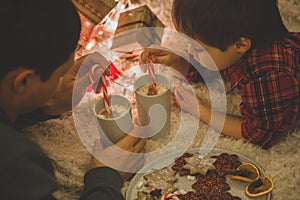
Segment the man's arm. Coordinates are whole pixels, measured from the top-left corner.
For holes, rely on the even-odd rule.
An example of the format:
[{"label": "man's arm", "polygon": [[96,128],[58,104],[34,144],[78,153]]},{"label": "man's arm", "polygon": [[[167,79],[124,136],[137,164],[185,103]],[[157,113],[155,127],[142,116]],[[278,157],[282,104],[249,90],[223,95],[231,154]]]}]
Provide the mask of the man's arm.
[{"label": "man's arm", "polygon": [[[0,186],[1,199],[6,199],[17,200],[21,199],[26,200],[37,200],[44,199],[48,200],[53,199],[52,193],[58,189],[58,186],[55,180],[51,163],[47,156],[43,154],[40,150],[36,148],[24,152],[16,157],[12,157],[4,160],[7,161],[1,170],[1,188]],[[10,152],[6,152],[9,154],[6,156],[10,156]],[[17,146],[14,148],[18,148]]]},{"label": "man's arm", "polygon": [[122,179],[119,173],[111,168],[107,167],[100,167],[92,169],[91,170],[87,172],[84,179],[85,187],[84,191],[80,199],[83,200],[97,200],[101,199],[110,200],[122,200],[124,199],[120,191],[122,186]]}]

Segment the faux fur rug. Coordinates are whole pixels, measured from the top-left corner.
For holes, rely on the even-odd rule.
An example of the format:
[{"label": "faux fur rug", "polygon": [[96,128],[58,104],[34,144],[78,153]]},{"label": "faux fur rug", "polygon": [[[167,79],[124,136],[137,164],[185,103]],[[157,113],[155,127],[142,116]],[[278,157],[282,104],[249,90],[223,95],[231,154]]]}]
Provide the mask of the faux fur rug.
[{"label": "faux fur rug", "polygon": [[[59,183],[62,189],[54,194],[57,198],[63,200],[69,200],[78,199],[83,187],[83,177],[89,164],[90,156],[86,149],[79,138],[76,130],[71,111],[56,119],[49,120],[45,122],[37,124],[25,130],[28,136],[39,144],[52,160],[55,168],[55,174]],[[269,150],[264,150],[257,146],[247,143],[242,140],[237,140],[227,137],[221,137],[215,147],[240,153],[259,164],[267,175],[273,179],[275,186],[273,193],[273,199],[280,200],[292,200],[299,199],[300,183],[300,167],[299,163],[300,157],[300,125],[295,125],[289,132],[288,136],[281,142]],[[291,31],[300,31],[300,0],[279,0],[279,6],[281,10],[284,22]],[[137,2],[141,4],[146,3],[168,28],[172,28],[170,16],[170,8],[172,0],[158,1],[160,0],[141,0]],[[227,96],[228,108],[227,106],[228,113],[235,115],[240,115],[239,108],[240,98],[239,91],[228,91]],[[167,139],[148,142],[146,148],[149,151],[162,147],[169,142],[176,132],[171,129],[171,133]],[[208,126],[200,122],[199,125],[198,134],[191,147],[199,147],[203,140],[203,135],[206,133]],[[171,119],[171,127],[178,127],[178,120],[179,110],[173,100]],[[206,86],[198,84],[193,86],[197,93],[203,98],[207,100],[209,96]],[[128,184],[127,182],[123,189],[124,193]],[[90,125],[86,123],[86,128]]]}]

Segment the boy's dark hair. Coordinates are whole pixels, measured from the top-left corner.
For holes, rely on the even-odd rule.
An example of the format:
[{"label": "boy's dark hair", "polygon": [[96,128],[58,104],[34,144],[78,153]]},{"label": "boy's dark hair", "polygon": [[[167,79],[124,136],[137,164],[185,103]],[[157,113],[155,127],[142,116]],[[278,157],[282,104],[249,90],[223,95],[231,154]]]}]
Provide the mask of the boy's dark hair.
[{"label": "boy's dark hair", "polygon": [[19,67],[29,68],[35,70],[40,76],[42,81],[46,81],[50,77],[54,70],[67,61],[71,54],[76,48],[79,37],[81,26],[79,17],[77,12],[70,0],[8,0],[1,3],[0,12],[0,23],[1,27],[0,38],[1,51],[0,58],[0,80],[10,71]]},{"label": "boy's dark hair", "polygon": [[174,0],[173,4],[172,15],[175,26],[187,35],[200,40],[207,44],[218,48],[223,51],[224,51],[232,44],[236,42],[239,38],[244,37],[249,38],[252,43],[252,48],[263,47],[283,38],[286,34],[287,30],[283,24],[280,14],[277,7],[277,0]]}]

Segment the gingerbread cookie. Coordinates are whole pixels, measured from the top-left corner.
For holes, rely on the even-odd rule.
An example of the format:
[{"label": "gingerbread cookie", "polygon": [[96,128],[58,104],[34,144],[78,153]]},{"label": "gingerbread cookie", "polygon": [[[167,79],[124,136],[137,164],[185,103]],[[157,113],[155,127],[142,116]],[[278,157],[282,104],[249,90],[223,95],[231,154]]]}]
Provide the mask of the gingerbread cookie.
[{"label": "gingerbread cookie", "polygon": [[[178,200],[177,196],[175,194],[165,195],[167,194],[163,195],[162,192],[162,190],[160,189],[155,189],[155,190],[148,192],[150,191],[138,191],[137,195],[137,199],[135,200],[162,200],[160,199],[167,200],[165,199],[170,200]],[[171,197],[169,198],[164,198],[166,197]],[[172,197],[174,198],[171,198]]]},{"label": "gingerbread cookie", "polygon": [[142,191],[138,191],[137,195],[137,199],[135,200],[157,200],[159,199],[154,199],[151,195],[146,193]]},{"label": "gingerbread cookie", "polygon": [[204,194],[208,200],[209,199],[222,192],[228,191],[230,188],[230,187],[226,182],[226,178],[223,176],[221,176],[215,172],[210,172],[205,176],[199,177],[197,181],[192,186],[192,188],[196,190],[199,194]]},{"label": "gingerbread cookie", "polygon": [[175,176],[176,172],[166,167],[159,170],[156,170],[149,174],[144,175],[144,178],[147,182],[143,185],[146,187],[143,191],[148,194],[152,191],[157,190],[161,190],[161,193],[164,194],[168,193],[172,193],[177,190],[179,189],[173,185],[177,180],[177,179]]},{"label": "gingerbread cookie", "polygon": [[176,171],[181,176],[189,175],[190,173],[191,172],[187,169],[184,169],[183,167],[186,163],[185,158],[192,157],[193,155],[194,154],[184,153],[183,155],[176,159],[175,158],[175,163],[172,167],[172,169]]},{"label": "gingerbread cookie", "polygon": [[205,195],[196,193],[191,191],[187,193],[183,195],[184,194],[177,195],[180,200],[206,200],[206,199]]},{"label": "gingerbread cookie", "polygon": [[186,163],[183,167],[184,169],[188,169],[189,170],[191,175],[199,174],[206,175],[207,171],[210,170],[214,170],[216,169],[214,165],[214,164],[217,159],[213,158],[206,157],[204,158],[200,158],[198,154],[196,154],[191,157],[185,158]]},{"label": "gingerbread cookie", "polygon": [[220,176],[224,176],[225,175],[234,173],[237,167],[242,164],[241,161],[238,160],[238,156],[236,155],[230,155],[226,153],[222,153],[221,155],[217,156],[212,156],[212,158],[216,158],[217,159],[215,163],[214,164],[215,167],[217,172]]}]

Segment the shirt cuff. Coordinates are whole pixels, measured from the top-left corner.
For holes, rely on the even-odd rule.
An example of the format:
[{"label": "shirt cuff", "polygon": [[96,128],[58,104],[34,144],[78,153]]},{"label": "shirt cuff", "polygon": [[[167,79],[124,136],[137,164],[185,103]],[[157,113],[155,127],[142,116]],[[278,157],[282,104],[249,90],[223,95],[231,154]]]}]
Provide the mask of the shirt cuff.
[{"label": "shirt cuff", "polygon": [[15,126],[20,129],[34,125],[35,123],[42,122],[52,119],[57,118],[61,115],[51,116],[50,116],[46,114],[40,109],[37,109],[29,113],[19,116],[14,124],[14,126]]},{"label": "shirt cuff", "polygon": [[115,170],[111,168],[107,167],[100,167],[92,169],[86,173],[84,179],[85,187],[85,191],[90,190],[96,189],[100,185],[105,185],[112,188],[116,191],[120,191],[121,188],[123,183],[122,180],[122,178],[119,173]]}]

